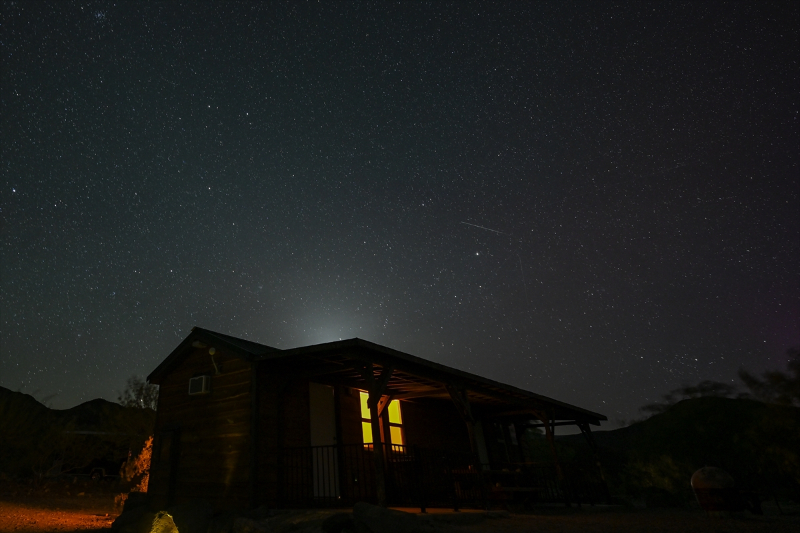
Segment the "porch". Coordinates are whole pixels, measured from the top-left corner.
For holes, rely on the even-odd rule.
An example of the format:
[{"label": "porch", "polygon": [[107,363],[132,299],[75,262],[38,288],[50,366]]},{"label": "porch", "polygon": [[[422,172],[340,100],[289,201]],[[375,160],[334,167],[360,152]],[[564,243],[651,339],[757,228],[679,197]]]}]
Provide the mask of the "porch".
[{"label": "porch", "polygon": [[[542,503],[573,505],[606,503],[608,494],[599,468],[567,463],[557,466],[553,463],[511,463],[479,464],[471,453],[429,449],[417,446],[384,445],[383,453],[383,475],[387,506],[417,507],[424,513],[429,506],[454,509],[506,507],[510,505],[526,506]],[[279,508],[295,508],[350,507],[358,501],[379,503],[375,453],[370,444],[339,445],[285,448],[279,459]]]}]

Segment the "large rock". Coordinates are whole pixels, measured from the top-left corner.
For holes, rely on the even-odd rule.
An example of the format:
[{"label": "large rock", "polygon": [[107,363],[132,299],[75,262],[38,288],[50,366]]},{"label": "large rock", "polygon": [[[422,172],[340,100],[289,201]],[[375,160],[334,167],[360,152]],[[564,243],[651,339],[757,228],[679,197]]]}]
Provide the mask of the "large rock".
[{"label": "large rock", "polygon": [[178,533],[178,529],[170,514],[165,511],[160,511],[151,518],[146,514],[139,523],[140,529],[139,533]]},{"label": "large rock", "polygon": [[337,513],[332,515],[331,515],[324,520],[321,527],[324,533],[354,533],[356,530],[355,522],[351,513]]},{"label": "large rock", "polygon": [[415,515],[362,502],[357,502],[353,509],[353,520],[355,524],[357,533],[416,533],[420,531],[420,523]]},{"label": "large rock", "polygon": [[233,529],[233,525],[236,518],[236,514],[232,512],[217,513],[211,518],[207,529],[207,533],[230,533]]},{"label": "large rock", "polygon": [[167,509],[167,513],[171,516],[180,533],[206,533],[208,529],[209,523],[213,515],[213,511],[211,506],[199,501],[172,506]]},{"label": "large rock", "polygon": [[165,511],[161,511],[156,513],[148,511],[146,508],[140,507],[127,513],[123,513],[112,525],[112,530],[116,533],[178,533],[178,529],[175,524],[170,514]]},{"label": "large rock", "polygon": [[240,516],[235,518],[232,529],[232,533],[269,533],[269,527],[267,522],[254,520],[250,518]]},{"label": "large rock", "polygon": [[144,506],[129,508],[126,506],[122,513],[118,516],[112,524],[111,528],[114,533],[136,533],[137,531],[138,523],[144,515],[149,513],[148,509]]},{"label": "large rock", "polygon": [[148,505],[148,494],[145,492],[130,492],[124,502],[122,514],[132,511],[132,510],[140,507],[144,507]]}]

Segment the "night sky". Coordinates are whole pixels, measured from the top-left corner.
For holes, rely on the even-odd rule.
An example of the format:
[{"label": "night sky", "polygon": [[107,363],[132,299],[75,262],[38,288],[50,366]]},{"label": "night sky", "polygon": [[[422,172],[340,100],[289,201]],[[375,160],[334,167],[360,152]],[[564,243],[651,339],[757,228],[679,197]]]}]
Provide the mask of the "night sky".
[{"label": "night sky", "polygon": [[785,367],[787,348],[800,345],[800,20],[797,3],[489,3],[289,2],[273,3],[2,2],[1,313],[0,384],[65,408],[100,396],[114,401],[129,375],[147,376],[196,325],[280,348],[358,337],[604,413],[613,422],[638,416],[638,408],[673,388],[707,379],[733,383],[741,365],[754,372]]}]

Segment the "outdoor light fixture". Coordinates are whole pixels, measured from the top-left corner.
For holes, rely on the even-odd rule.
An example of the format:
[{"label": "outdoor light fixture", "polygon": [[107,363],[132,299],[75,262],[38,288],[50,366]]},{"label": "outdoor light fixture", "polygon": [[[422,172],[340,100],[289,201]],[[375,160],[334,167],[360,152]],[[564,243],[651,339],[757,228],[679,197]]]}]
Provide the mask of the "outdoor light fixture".
[{"label": "outdoor light fixture", "polygon": [[210,347],[208,351],[211,357],[211,360],[215,370],[215,375],[219,375],[221,373],[217,364],[214,359],[214,354],[216,353],[216,349],[214,347]]}]

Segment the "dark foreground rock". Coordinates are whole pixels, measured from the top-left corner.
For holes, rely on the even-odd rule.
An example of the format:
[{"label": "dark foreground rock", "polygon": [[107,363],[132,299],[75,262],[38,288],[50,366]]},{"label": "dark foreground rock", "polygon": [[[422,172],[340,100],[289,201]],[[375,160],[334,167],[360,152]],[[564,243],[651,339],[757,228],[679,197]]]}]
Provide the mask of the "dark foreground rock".
[{"label": "dark foreground rock", "polygon": [[167,509],[167,513],[171,516],[180,533],[207,533],[210,521],[214,513],[209,505],[199,501],[172,506]]},{"label": "dark foreground rock", "polygon": [[112,525],[112,530],[116,533],[177,533],[178,529],[170,514],[166,511],[152,512],[140,507],[128,513],[123,513]]},{"label": "dark foreground rock", "polygon": [[414,514],[360,502],[355,505],[352,513],[331,510],[278,510],[262,508],[241,512],[211,512],[212,506],[199,502],[170,506],[166,511],[153,512],[143,506],[127,508],[112,524],[112,533],[368,533],[437,533],[454,528],[470,527],[491,519],[509,517],[508,511]]},{"label": "dark foreground rock", "polygon": [[126,509],[113,521],[111,528],[114,533],[138,533],[138,523],[143,520],[145,515],[152,514],[147,508],[148,507],[141,506],[130,509]]},{"label": "dark foreground rock", "polygon": [[419,533],[421,525],[416,515],[396,510],[389,509],[361,502],[355,504],[353,511],[353,520],[357,533]]},{"label": "dark foreground rock", "polygon": [[337,513],[326,518],[321,525],[323,533],[355,533],[356,528],[352,513]]}]

